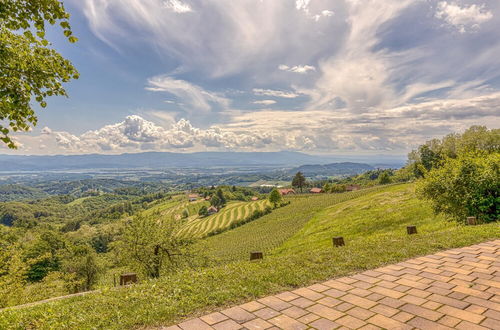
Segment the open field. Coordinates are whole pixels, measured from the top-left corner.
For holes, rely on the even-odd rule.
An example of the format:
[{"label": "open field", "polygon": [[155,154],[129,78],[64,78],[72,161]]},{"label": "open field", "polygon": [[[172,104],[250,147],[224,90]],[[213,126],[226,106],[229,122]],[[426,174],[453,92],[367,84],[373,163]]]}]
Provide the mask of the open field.
[{"label": "open field", "polygon": [[[498,238],[500,234],[498,223],[476,226],[462,226],[434,215],[427,203],[415,198],[413,185],[397,185],[361,193],[359,197],[334,204],[327,195],[312,196],[302,204],[298,196],[291,204],[246,225],[207,239],[214,254],[226,244],[228,250],[240,243],[267,251],[263,260],[258,262],[249,262],[240,257],[231,262],[200,269],[188,269],[126,288],[105,290],[99,293],[17,310],[0,311],[0,328],[11,329],[40,328],[44,329],[103,328],[112,329],[169,324],[191,315],[254,299],[259,297],[372,268],[445,249],[469,245]],[[288,230],[281,237],[282,242],[270,244],[256,240],[243,240],[244,235],[230,236],[231,232],[239,231],[246,227],[256,230],[259,223],[269,230],[283,227],[289,221],[294,230]],[[346,240],[346,247],[332,248],[331,236],[342,235]],[[405,226],[416,224],[419,234],[407,236]],[[296,205],[311,206],[301,214]],[[261,239],[270,239],[274,233],[267,235],[261,234]],[[282,225],[273,228],[269,223],[275,222]],[[216,245],[214,239],[221,240]]]}]

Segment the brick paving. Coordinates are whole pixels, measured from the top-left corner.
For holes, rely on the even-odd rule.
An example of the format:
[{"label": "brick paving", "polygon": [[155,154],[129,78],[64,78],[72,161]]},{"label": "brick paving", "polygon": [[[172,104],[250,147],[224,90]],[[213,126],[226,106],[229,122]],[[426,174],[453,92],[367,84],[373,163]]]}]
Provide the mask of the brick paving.
[{"label": "brick paving", "polygon": [[472,246],[445,251],[368,271],[351,276],[327,281],[323,283],[278,294],[180,323],[163,329],[174,330],[223,329],[464,329],[468,330],[483,329],[500,329],[500,239]]}]

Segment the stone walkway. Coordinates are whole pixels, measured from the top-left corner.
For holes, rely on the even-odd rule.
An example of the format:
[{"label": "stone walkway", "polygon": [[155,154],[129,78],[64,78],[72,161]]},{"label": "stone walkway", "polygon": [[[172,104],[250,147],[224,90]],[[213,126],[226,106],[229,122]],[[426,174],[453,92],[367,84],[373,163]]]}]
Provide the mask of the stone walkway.
[{"label": "stone walkway", "polygon": [[194,319],[166,328],[170,330],[241,329],[430,329],[500,329],[500,240],[467,247],[450,250],[368,271],[352,276],[337,279],[264,298]]}]

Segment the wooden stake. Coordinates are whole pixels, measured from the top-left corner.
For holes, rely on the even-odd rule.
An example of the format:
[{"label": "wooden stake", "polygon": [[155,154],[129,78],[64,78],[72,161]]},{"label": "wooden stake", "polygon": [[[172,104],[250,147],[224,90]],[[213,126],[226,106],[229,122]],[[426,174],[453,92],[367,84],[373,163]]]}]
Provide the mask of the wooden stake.
[{"label": "wooden stake", "polygon": [[344,238],[342,237],[334,237],[333,240],[333,245],[336,247],[344,246],[345,245]]},{"label": "wooden stake", "polygon": [[407,231],[408,235],[417,234],[417,230],[416,226],[407,226]]},{"label": "wooden stake", "polygon": [[472,216],[471,217],[467,217],[467,224],[470,225],[475,225],[477,224],[477,220],[476,217]]},{"label": "wooden stake", "polygon": [[263,253],[261,252],[251,252],[250,254],[250,258],[251,262],[253,260],[263,259]]}]

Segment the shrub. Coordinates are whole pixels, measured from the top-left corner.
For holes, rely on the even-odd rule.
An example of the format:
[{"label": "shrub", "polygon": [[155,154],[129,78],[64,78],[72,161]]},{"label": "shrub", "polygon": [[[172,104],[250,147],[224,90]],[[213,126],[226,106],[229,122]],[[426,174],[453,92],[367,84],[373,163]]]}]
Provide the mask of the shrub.
[{"label": "shrub", "polygon": [[479,221],[487,222],[499,220],[500,214],[500,153],[493,153],[488,155],[482,154],[464,154],[455,159],[449,158],[444,161],[442,166],[429,171],[418,184],[417,191],[421,196],[431,201],[434,209],[437,213],[443,213],[458,221],[465,221],[467,216],[476,216]]}]

